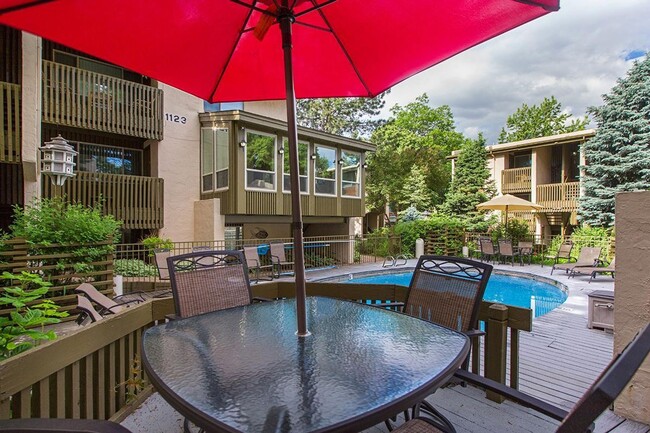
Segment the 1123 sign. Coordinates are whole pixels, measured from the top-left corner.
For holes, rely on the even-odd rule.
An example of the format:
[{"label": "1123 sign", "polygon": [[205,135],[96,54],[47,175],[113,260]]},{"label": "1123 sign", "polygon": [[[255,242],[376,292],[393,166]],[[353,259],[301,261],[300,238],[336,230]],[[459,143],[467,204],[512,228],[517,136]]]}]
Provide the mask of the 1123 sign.
[{"label": "1123 sign", "polygon": [[168,121],[176,123],[186,124],[187,123],[187,119],[185,116],[181,116],[176,114],[169,113],[165,113],[165,120]]}]

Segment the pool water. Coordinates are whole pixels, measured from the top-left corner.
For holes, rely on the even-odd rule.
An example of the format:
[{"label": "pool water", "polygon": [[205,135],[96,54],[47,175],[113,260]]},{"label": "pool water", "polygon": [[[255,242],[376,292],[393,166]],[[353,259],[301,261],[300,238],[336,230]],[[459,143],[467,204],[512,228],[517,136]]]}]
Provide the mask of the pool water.
[{"label": "pool water", "polygon": [[[509,305],[534,309],[534,317],[541,316],[551,311],[563,303],[568,296],[565,292],[553,285],[528,278],[498,274],[491,274],[483,299],[487,301],[497,302]],[[362,277],[344,281],[348,283],[387,284],[397,284],[409,287],[413,272],[403,273],[385,274]]]}]

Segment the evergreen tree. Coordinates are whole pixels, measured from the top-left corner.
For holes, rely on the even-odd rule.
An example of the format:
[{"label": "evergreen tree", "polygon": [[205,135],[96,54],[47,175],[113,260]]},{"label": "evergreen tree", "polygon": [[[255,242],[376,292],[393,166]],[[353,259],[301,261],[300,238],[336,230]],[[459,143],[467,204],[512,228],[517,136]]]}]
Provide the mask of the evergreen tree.
[{"label": "evergreen tree", "polygon": [[425,174],[421,167],[414,165],[411,170],[409,177],[405,181],[399,203],[401,209],[414,208],[418,211],[424,211],[432,209],[433,205],[433,197],[427,185]]},{"label": "evergreen tree", "polygon": [[585,195],[580,200],[580,217],[583,222],[592,226],[611,227],[614,223],[615,194],[620,191],[650,190],[650,56],[643,61],[636,63],[628,72],[626,77],[618,81],[609,94],[603,95],[604,105],[597,107],[590,107],[589,111],[594,117],[598,125],[596,135],[583,145],[587,164],[583,181]]},{"label": "evergreen tree", "polygon": [[485,148],[485,139],[481,133],[476,140],[467,140],[462,147],[456,163],[454,176],[450,189],[445,198],[441,211],[447,214],[461,217],[466,220],[467,225],[470,230],[477,230],[486,224],[485,219],[486,211],[480,211],[476,209],[476,205],[486,201],[493,197],[496,191],[494,181],[490,180],[490,172],[487,166],[487,152]]}]

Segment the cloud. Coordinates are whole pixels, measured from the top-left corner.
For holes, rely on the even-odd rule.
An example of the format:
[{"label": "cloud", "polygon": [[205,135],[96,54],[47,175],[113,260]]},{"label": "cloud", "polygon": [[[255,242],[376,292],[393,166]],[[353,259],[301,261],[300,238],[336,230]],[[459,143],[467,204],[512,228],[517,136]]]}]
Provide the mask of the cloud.
[{"label": "cloud", "polygon": [[614,2],[603,0],[565,0],[560,11],[531,22],[460,54],[435,67],[423,72],[396,86],[386,98],[385,117],[393,104],[404,105],[423,93],[428,93],[432,106],[449,105],[454,113],[457,129],[471,137],[483,131],[489,144],[495,142],[508,116],[523,104],[538,104],[545,97],[555,96],[567,112],[579,117],[585,116],[588,106],[602,105],[602,94],[608,93],[618,78],[623,77],[632,63],[628,59],[642,57],[650,49],[650,28],[647,24],[648,0],[622,0]]}]

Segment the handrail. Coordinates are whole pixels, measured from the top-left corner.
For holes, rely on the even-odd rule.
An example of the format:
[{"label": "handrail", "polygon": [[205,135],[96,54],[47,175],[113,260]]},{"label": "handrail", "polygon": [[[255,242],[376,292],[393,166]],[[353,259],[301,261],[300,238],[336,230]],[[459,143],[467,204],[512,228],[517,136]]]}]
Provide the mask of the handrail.
[{"label": "handrail", "polygon": [[531,188],[531,167],[524,167],[522,168],[504,169],[501,173],[502,182],[501,189],[503,193],[523,193],[530,192]]},{"label": "handrail", "polygon": [[540,211],[545,212],[560,211],[565,212],[576,211],[578,208],[578,199],[580,195],[580,182],[569,182],[567,183],[560,183],[540,185],[537,186],[537,196],[536,203],[544,207]]}]

